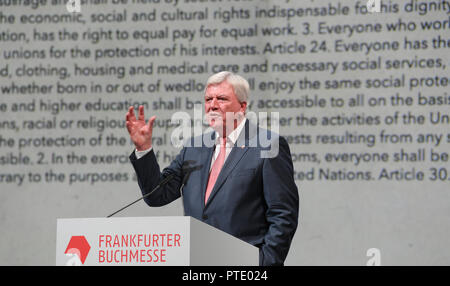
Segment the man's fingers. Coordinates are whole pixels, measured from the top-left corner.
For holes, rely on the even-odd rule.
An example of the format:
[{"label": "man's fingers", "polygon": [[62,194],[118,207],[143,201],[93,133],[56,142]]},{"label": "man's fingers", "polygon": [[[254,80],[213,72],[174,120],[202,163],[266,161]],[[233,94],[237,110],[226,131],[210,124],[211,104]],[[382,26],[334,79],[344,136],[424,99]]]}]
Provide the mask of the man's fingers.
[{"label": "man's fingers", "polygon": [[156,116],[153,116],[149,119],[148,124],[149,128],[152,129],[153,127],[154,122],[156,118]]},{"label": "man's fingers", "polygon": [[136,121],[136,118],[134,112],[134,107],[132,106],[130,106],[128,111],[126,115],[126,121]]},{"label": "man's fingers", "polygon": [[141,104],[139,107],[138,118],[139,121],[145,121],[144,112],[144,108]]}]

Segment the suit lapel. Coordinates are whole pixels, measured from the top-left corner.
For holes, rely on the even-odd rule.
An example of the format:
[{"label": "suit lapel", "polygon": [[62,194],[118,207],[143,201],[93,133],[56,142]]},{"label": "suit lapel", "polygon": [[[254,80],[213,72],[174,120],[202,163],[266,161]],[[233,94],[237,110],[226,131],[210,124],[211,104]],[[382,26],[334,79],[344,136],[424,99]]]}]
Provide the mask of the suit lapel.
[{"label": "suit lapel", "polygon": [[[203,146],[202,149],[200,162],[205,162],[203,165],[201,172],[201,186],[200,184],[201,192],[201,205],[203,209],[205,206],[205,195],[207,183],[209,176],[209,172],[211,165],[212,158],[215,149],[214,146],[210,147]],[[210,134],[209,134],[210,138],[215,136]],[[208,141],[204,141],[202,142],[206,142]]]},{"label": "suit lapel", "polygon": [[[227,158],[221,170],[205,207],[206,208],[214,198],[217,192],[219,192],[223,184],[232,171],[242,158],[248,150],[249,146],[249,138],[253,137],[253,134],[249,134],[249,120],[247,120],[243,129],[230,153]],[[206,188],[206,181],[203,190],[203,199]],[[253,133],[252,131],[256,129],[250,129],[250,132]],[[211,162],[212,157],[210,157]]]},{"label": "suit lapel", "polygon": [[220,191],[221,187],[226,180],[227,178],[238,163],[242,157],[247,151],[249,147],[245,147],[242,149],[243,148],[234,147],[228,156],[224,165],[221,171],[220,172],[216,182],[214,186],[210,196],[205,207],[206,208],[214,198],[216,194],[216,193]]}]

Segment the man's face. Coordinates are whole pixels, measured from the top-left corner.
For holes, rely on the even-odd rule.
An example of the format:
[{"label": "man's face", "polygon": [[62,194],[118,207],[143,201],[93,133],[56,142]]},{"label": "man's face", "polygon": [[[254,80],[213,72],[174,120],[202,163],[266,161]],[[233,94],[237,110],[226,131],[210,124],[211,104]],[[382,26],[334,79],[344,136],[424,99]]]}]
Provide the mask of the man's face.
[{"label": "man's face", "polygon": [[[234,92],[233,86],[226,81],[218,84],[209,85],[206,90],[205,97],[205,113],[206,113],[209,125],[215,130],[221,134],[225,133],[227,113],[233,113],[233,115],[229,114],[228,115],[229,124],[233,124],[232,130],[238,126],[240,120],[232,123],[233,118],[236,118],[238,113],[245,114],[247,103],[245,102],[239,102]],[[239,116],[238,118],[243,118],[243,116]]]}]

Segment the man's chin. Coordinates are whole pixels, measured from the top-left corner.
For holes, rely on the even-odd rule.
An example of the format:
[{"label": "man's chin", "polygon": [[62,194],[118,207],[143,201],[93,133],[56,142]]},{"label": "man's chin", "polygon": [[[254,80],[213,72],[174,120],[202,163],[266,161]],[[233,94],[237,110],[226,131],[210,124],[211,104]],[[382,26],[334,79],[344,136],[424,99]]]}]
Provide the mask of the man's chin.
[{"label": "man's chin", "polygon": [[223,130],[223,125],[222,120],[215,120],[213,119],[209,121],[209,126],[215,130],[215,131],[220,132]]}]

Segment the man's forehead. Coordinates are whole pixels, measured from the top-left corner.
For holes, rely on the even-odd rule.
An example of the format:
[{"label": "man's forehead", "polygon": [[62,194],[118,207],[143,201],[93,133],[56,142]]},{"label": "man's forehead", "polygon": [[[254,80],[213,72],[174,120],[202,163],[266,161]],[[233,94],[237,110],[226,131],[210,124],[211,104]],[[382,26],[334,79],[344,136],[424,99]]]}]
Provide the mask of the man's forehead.
[{"label": "man's forehead", "polygon": [[205,96],[222,95],[232,95],[234,94],[234,90],[232,86],[232,85],[225,81],[224,82],[216,84],[210,84],[206,89]]}]

